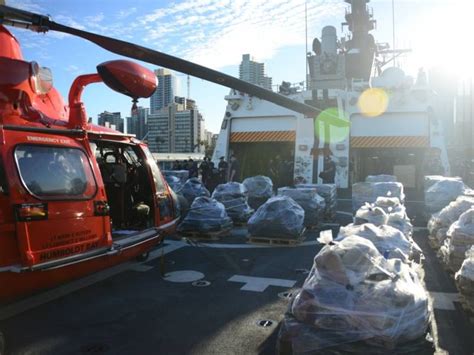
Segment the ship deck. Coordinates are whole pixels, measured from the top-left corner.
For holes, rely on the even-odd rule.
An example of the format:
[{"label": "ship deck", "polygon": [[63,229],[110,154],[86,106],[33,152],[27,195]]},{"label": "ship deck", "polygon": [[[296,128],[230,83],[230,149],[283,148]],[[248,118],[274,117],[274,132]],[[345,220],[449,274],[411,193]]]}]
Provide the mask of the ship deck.
[{"label": "ship deck", "polygon": [[[287,308],[288,300],[282,293],[292,291],[302,286],[314,256],[321,247],[316,241],[317,231],[308,231],[304,242],[297,246],[253,245],[246,243],[246,227],[233,228],[230,236],[218,242],[189,242],[171,239],[153,251],[146,263],[130,262],[95,274],[4,307],[0,311],[1,326],[8,341],[8,354],[85,354],[90,353],[129,354],[274,354],[279,324]],[[474,319],[462,310],[453,280],[444,270],[427,243],[427,231],[423,228],[417,228],[414,236],[426,255],[425,270],[425,281],[434,305],[433,334],[437,349],[436,353],[471,354],[474,350]],[[345,225],[351,221],[349,203],[342,201],[339,205],[338,222]],[[191,283],[200,277],[209,283]],[[272,321],[263,323],[268,327],[259,326],[261,320]]]}]

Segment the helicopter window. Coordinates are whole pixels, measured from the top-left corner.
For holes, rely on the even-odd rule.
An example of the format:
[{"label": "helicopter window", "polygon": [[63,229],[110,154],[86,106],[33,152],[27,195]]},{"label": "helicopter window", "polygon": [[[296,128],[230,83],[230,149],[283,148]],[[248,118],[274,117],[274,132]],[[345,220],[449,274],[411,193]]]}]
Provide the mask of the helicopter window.
[{"label": "helicopter window", "polygon": [[23,183],[27,189],[32,195],[43,198],[64,199],[87,199],[93,197],[96,191],[96,186],[94,177],[87,157],[82,150],[73,148],[57,147],[33,145],[18,145],[15,150],[15,156],[19,172]]},{"label": "helicopter window", "polygon": [[153,176],[153,178],[157,193],[158,192],[162,192],[166,190],[164,180],[156,162],[153,157],[152,153],[150,152],[148,148],[144,147],[144,151],[146,155],[147,160],[152,172]]}]

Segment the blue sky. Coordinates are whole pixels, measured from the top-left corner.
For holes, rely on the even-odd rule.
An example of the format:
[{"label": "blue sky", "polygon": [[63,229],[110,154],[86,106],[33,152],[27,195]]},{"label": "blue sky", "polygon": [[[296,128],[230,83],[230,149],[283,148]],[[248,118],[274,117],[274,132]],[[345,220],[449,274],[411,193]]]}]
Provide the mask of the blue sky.
[{"label": "blue sky", "polygon": [[[177,1],[135,0],[72,1],[46,0],[7,0],[8,5],[49,15],[57,22],[94,32],[133,42],[205,65],[238,77],[238,67],[243,53],[251,53],[257,60],[265,62],[267,75],[273,77],[273,83],[278,84],[283,80],[296,83],[304,80],[305,70],[304,0],[189,0]],[[396,16],[397,47],[411,47],[414,51],[410,58],[399,61],[412,74],[416,74],[417,68],[439,65],[465,70],[471,67],[472,50],[458,49],[464,41],[471,40],[468,27],[473,8],[470,0],[395,0]],[[17,29],[13,30],[22,44],[26,60],[34,60],[53,70],[55,85],[65,97],[76,75],[94,72],[96,64],[119,57],[84,40],[57,33],[38,34]],[[191,97],[196,99],[209,130],[217,133],[225,110],[224,97],[228,89],[192,77],[191,82]],[[308,42],[310,47],[313,37],[319,36],[324,25],[334,25],[338,30],[338,36],[342,36],[340,24],[343,20],[346,4],[341,0],[307,0],[308,12]],[[84,99],[89,116],[95,118],[102,111],[120,111],[127,116],[131,107],[130,99],[111,91],[102,84],[94,84],[86,89]],[[392,42],[392,0],[372,0],[369,5],[373,8],[378,27],[374,34],[378,42]],[[178,95],[186,96],[186,76],[178,76],[179,84]],[[149,107],[149,100],[140,100],[140,106]],[[151,65],[143,64],[152,69]]]}]

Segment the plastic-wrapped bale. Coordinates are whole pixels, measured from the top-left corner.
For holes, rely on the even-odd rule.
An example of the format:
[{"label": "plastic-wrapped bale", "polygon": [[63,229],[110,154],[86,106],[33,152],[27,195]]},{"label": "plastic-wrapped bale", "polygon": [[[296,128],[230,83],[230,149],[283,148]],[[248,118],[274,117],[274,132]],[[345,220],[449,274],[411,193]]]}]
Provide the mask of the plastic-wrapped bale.
[{"label": "plastic-wrapped bale", "polygon": [[445,244],[444,243],[445,239],[446,241],[448,228],[444,227],[433,230],[430,234],[428,238],[430,244],[432,248],[437,249],[438,249]]},{"label": "plastic-wrapped bale", "polygon": [[268,177],[259,175],[259,176],[250,177],[245,179],[243,183],[248,192],[248,202],[251,208],[255,210],[265,203],[267,200],[273,196],[273,184],[272,180]]},{"label": "plastic-wrapped bale", "polygon": [[231,229],[233,225],[231,220],[226,213],[225,206],[221,203],[209,197],[197,197],[192,204],[186,216],[183,221],[178,227],[178,232],[189,232],[200,233],[219,232]]},{"label": "plastic-wrapped bale", "polygon": [[410,240],[413,232],[413,226],[406,212],[405,205],[401,204],[399,199],[395,197],[377,197],[377,198],[373,206],[382,208],[388,216],[387,224],[399,230],[406,236],[407,236]]},{"label": "plastic-wrapped bale", "polygon": [[472,312],[474,312],[474,247],[470,247],[472,248],[466,253],[466,257],[462,264],[460,269],[456,272],[455,276],[456,284],[465,302],[464,303],[469,309]]},{"label": "plastic-wrapped bale", "polygon": [[183,185],[189,178],[189,171],[187,170],[164,170],[162,172],[165,177],[168,176],[174,176],[178,178],[179,178]]},{"label": "plastic-wrapped bale", "polygon": [[463,182],[459,180],[449,179],[444,179],[437,182],[427,189],[425,193],[425,208],[428,212],[433,213],[439,211],[463,194],[466,188]]},{"label": "plastic-wrapped bale", "polygon": [[353,184],[352,189],[352,203],[353,211],[356,211],[362,206],[366,203],[374,203],[378,197],[397,197],[402,204],[404,203],[405,199],[404,189],[402,184],[398,182],[376,182],[372,183],[368,182],[361,182]]},{"label": "plastic-wrapped bale", "polygon": [[474,206],[474,197],[466,196],[459,196],[457,199],[441,210],[438,216],[440,222],[442,226],[449,227],[453,223],[459,219],[462,214]]},{"label": "plastic-wrapped bale", "polygon": [[[432,246],[436,248],[440,248],[444,243],[446,236],[447,229],[457,220],[458,220],[461,215],[472,207],[474,207],[474,197],[466,196],[459,196],[456,200],[452,202],[447,206],[437,213],[433,214],[431,218],[428,223],[428,229],[430,233],[429,238]],[[444,235],[437,232],[441,229],[446,229]]]},{"label": "plastic-wrapped bale", "polygon": [[191,178],[186,181],[186,182],[180,192],[187,200],[190,205],[192,204],[196,197],[210,197],[210,193],[209,192],[198,178]]},{"label": "plastic-wrapped bale", "polygon": [[333,245],[327,245],[316,255],[312,269],[301,290],[293,298],[279,333],[279,345],[284,346],[295,354],[330,354],[351,352],[376,354],[386,351],[397,353],[403,348],[415,353],[419,350],[426,349],[426,335],[430,318],[427,294],[415,271],[398,259],[385,259],[369,240],[356,236],[350,236]]},{"label": "plastic-wrapped bale", "polygon": [[324,218],[326,221],[330,221],[334,220],[336,216],[337,206],[337,186],[334,184],[300,184],[296,185],[296,189],[312,188],[316,188],[317,194],[323,197],[326,203]]},{"label": "plastic-wrapped bale", "polygon": [[370,175],[366,177],[365,182],[373,182],[371,183],[378,182],[397,182],[397,177],[392,175],[388,175],[382,174],[380,175]]},{"label": "plastic-wrapped bale", "polygon": [[316,188],[298,188],[298,189],[286,187],[278,188],[278,195],[282,196],[286,196],[291,198],[302,207],[305,213],[304,224],[306,227],[310,227],[318,225],[323,216],[326,204],[324,199],[318,194]]},{"label": "plastic-wrapped bale", "polygon": [[376,207],[372,204],[365,203],[365,205],[358,209],[355,215],[354,220],[354,224],[359,225],[367,223],[371,223],[377,226],[383,225],[387,224],[388,220],[388,216],[382,208]]},{"label": "plastic-wrapped bale", "polygon": [[446,177],[439,175],[426,175],[428,176],[424,176],[424,190],[425,194],[426,192],[429,188],[435,184],[440,181],[446,180],[455,181],[461,181],[462,183],[462,179],[459,177]]},{"label": "plastic-wrapped bale", "polygon": [[374,205],[383,209],[386,213],[399,212],[405,212],[406,214],[406,208],[401,204],[400,200],[396,197],[390,197],[380,196],[375,199]]},{"label": "plastic-wrapped bale", "polygon": [[235,223],[246,223],[254,211],[248,204],[247,199],[247,190],[243,184],[236,182],[231,182],[218,185],[211,196],[224,205],[229,216]]},{"label": "plastic-wrapped bale", "polygon": [[368,224],[357,225],[351,224],[341,228],[336,241],[340,241],[348,237],[355,235],[370,240],[381,254],[386,258],[398,258],[407,263],[411,261],[420,262],[422,253],[421,249],[416,243],[405,236],[402,232],[395,228],[388,225],[375,226],[374,224],[366,223]]},{"label": "plastic-wrapped bale", "polygon": [[455,272],[459,270],[465,258],[466,253],[474,244],[474,209],[470,209],[462,214],[458,220],[452,224],[448,230],[446,238],[443,245],[440,250],[441,257],[450,270]]},{"label": "plastic-wrapped bale", "polygon": [[181,180],[177,176],[171,175],[165,175],[165,178],[167,182],[170,187],[174,192],[179,193],[181,190],[183,186],[183,184]]},{"label": "plastic-wrapped bale", "polygon": [[292,239],[296,239],[300,237],[304,229],[304,225],[305,211],[294,200],[286,196],[277,196],[271,198],[256,211],[248,221],[248,230],[251,236],[256,237]]}]

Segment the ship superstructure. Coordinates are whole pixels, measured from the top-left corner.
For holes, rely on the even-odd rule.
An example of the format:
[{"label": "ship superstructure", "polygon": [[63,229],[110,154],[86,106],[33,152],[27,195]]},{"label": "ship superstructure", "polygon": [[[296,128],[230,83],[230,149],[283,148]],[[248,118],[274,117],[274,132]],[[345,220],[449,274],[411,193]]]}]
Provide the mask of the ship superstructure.
[{"label": "ship superstructure", "polygon": [[319,108],[323,111],[317,118],[309,117],[233,90],[225,97],[228,103],[213,158],[216,162],[220,156],[228,157],[234,153],[241,162],[243,177],[258,174],[265,174],[275,158],[293,161],[293,182],[320,182],[319,175],[324,169],[323,157],[330,154],[337,165],[335,183],[341,188],[347,188],[354,182],[364,180],[367,175],[384,173],[396,175],[407,188],[420,189],[423,175],[431,173],[449,173],[449,169],[441,121],[434,111],[436,95],[429,86],[423,72],[414,80],[397,67],[386,67],[392,60],[385,60],[388,54],[392,59],[404,51],[388,50],[386,46],[377,45],[371,32],[376,27],[373,15],[367,4],[370,0],[347,0],[350,6],[346,12],[344,24],[351,34],[348,38],[338,39],[336,27],[330,26],[323,27],[321,39],[313,40],[313,52],[308,56],[309,76],[308,89],[301,92],[283,91],[292,98]]}]

